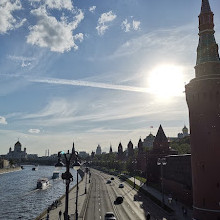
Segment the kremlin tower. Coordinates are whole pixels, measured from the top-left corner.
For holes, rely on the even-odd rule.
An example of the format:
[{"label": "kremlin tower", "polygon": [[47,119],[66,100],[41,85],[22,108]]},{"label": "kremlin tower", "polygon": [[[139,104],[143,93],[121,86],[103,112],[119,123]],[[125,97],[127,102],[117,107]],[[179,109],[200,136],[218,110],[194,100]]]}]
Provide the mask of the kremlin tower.
[{"label": "kremlin tower", "polygon": [[186,85],[186,99],[189,109],[190,131],[191,153],[192,176],[193,188],[193,220],[220,220],[220,176],[219,172],[220,168],[220,62],[218,50],[214,35],[214,23],[213,18],[214,14],[211,10],[210,5],[208,0],[202,0],[201,12],[199,16],[199,42],[197,50],[197,59],[195,69],[195,78],[191,80],[189,84]]}]

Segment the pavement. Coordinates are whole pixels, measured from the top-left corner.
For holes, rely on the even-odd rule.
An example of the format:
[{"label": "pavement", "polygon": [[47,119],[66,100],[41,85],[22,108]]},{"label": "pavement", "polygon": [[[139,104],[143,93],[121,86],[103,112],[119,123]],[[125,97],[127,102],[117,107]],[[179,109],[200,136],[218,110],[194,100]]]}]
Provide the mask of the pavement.
[{"label": "pavement", "polygon": [[[86,179],[86,174],[79,183],[78,186],[79,190],[78,191],[78,202],[77,206],[78,212],[78,219],[81,220],[83,219],[84,214],[87,201],[87,195],[88,195],[90,191],[89,174],[87,178]],[[65,210],[65,196],[62,196],[56,208],[56,205],[54,205],[48,214],[46,209],[41,215],[34,219],[37,220],[64,220],[64,216],[63,214]],[[75,218],[76,204],[76,192],[77,188],[75,185],[69,192],[69,203],[68,208],[69,206],[68,213],[70,217],[70,220],[74,220]],[[86,191],[87,193],[85,195],[85,185],[86,187]]]},{"label": "pavement", "polygon": [[[170,203],[169,200],[170,196],[164,194],[164,201],[166,205],[173,209],[175,213],[174,214],[170,219],[175,220],[192,220],[192,209],[191,209],[180,202],[179,201],[177,202],[173,200]],[[146,185],[142,182],[137,179],[135,179],[135,183],[143,189],[148,192],[155,197],[160,200],[162,200],[162,193],[157,190],[151,187]],[[128,178],[133,182],[134,182],[134,178],[132,177]],[[183,211],[183,206],[187,212],[187,213],[184,214]]]}]

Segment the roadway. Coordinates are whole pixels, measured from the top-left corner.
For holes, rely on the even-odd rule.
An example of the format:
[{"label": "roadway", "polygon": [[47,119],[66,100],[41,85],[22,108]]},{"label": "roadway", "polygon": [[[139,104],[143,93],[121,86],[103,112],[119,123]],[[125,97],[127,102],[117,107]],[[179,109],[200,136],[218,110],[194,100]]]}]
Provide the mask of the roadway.
[{"label": "roadway", "polygon": [[[104,220],[104,216],[106,212],[113,212],[115,215],[117,220],[145,220],[147,212],[151,212],[151,220],[162,220],[164,216],[164,218],[169,219],[165,212],[145,196],[140,194],[134,189],[130,186],[116,177],[115,176],[113,181],[112,179],[110,184],[106,183],[112,176],[96,170],[90,169],[92,174],[91,178],[90,193],[87,195],[88,197],[86,209],[84,216],[84,219]],[[119,195],[124,196],[124,200],[122,204],[114,204],[115,199]],[[124,188],[119,188],[120,183],[124,183]]]}]

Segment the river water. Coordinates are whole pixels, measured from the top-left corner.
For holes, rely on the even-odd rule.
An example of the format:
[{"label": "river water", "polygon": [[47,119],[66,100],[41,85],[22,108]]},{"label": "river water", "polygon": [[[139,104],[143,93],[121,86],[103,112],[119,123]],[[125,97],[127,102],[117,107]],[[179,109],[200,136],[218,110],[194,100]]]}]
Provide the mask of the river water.
[{"label": "river water", "polygon": [[[36,171],[32,171],[33,166],[24,166],[24,169],[19,171],[1,174],[0,175],[0,220],[17,220],[15,219],[30,220],[35,219],[38,215],[54,201],[62,196],[65,192],[65,185],[62,179],[51,180],[52,176],[55,167],[51,166],[39,166]],[[48,188],[44,190],[36,189],[37,180],[42,177],[46,177],[50,180],[50,184]],[[74,181],[70,185],[72,188],[76,183],[76,170],[71,169]],[[65,172],[63,169],[61,172]],[[80,175],[79,178],[80,181]]]}]

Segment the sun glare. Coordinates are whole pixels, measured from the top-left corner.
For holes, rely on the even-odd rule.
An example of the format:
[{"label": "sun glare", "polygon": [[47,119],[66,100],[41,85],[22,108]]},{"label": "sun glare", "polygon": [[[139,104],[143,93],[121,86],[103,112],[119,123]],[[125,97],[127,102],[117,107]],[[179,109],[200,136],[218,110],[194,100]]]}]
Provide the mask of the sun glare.
[{"label": "sun glare", "polygon": [[148,87],[152,94],[154,94],[164,99],[168,99],[174,96],[179,96],[183,94],[184,88],[183,75],[183,71],[182,67],[173,65],[163,65],[157,67],[151,71],[149,76],[148,79]]}]

